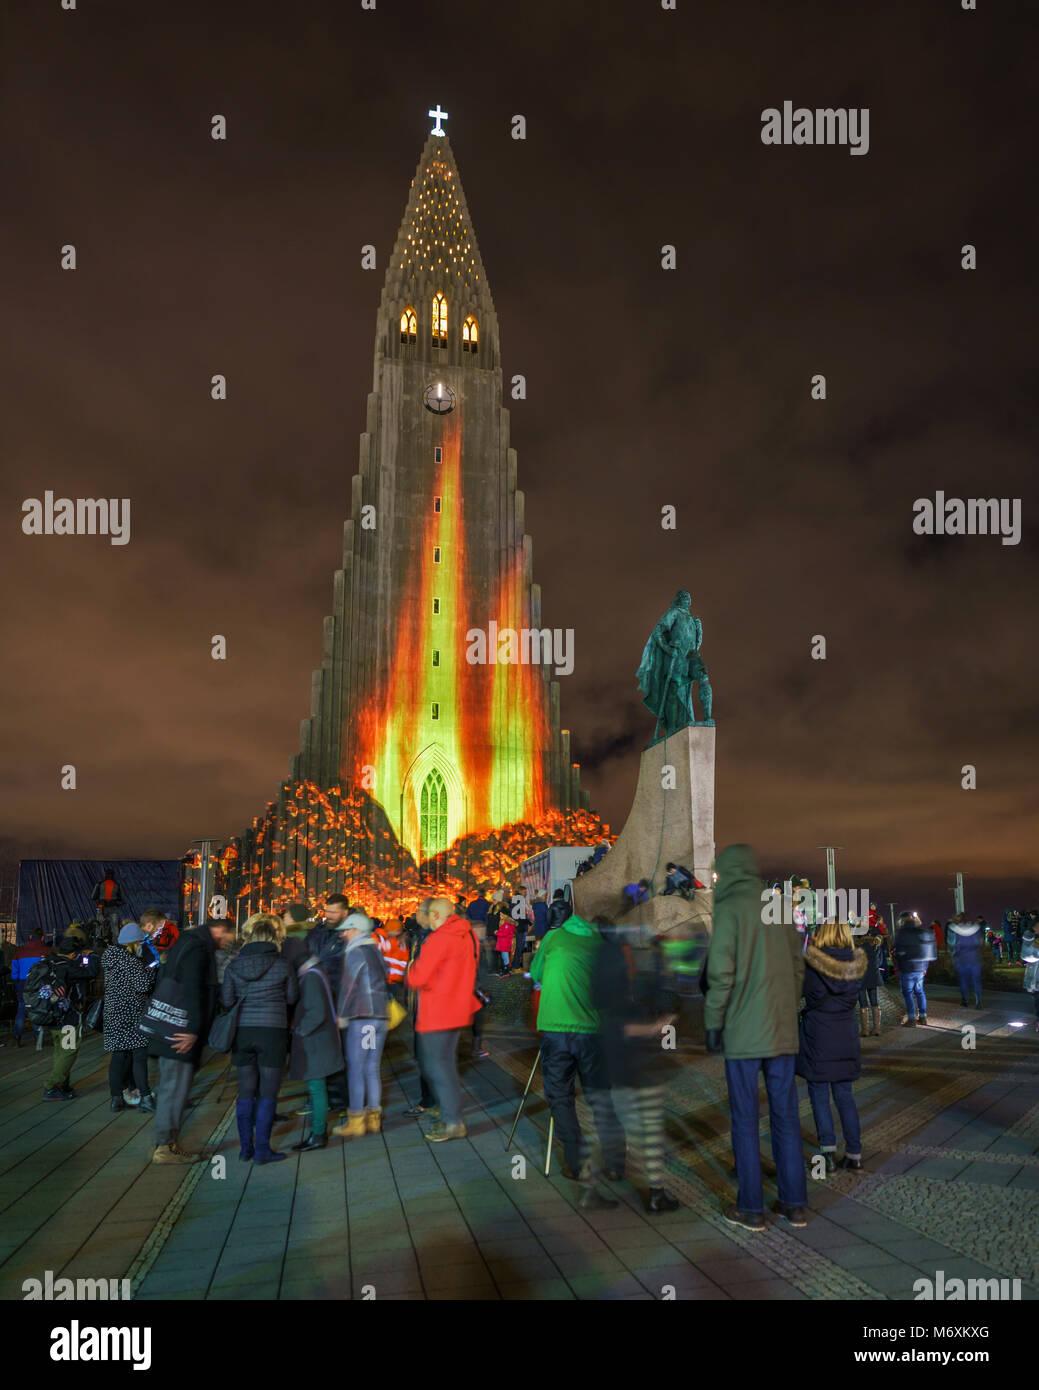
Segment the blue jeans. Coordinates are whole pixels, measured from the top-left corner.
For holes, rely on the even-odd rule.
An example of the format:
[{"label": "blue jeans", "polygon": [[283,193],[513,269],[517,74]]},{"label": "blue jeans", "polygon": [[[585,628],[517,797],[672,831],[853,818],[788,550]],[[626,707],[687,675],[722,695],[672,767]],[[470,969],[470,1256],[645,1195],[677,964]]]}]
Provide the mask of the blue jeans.
[{"label": "blue jeans", "polygon": [[356,1113],[366,1108],[375,1109],[381,1106],[381,1088],[380,1063],[388,1028],[388,1020],[376,1018],[358,1018],[349,1020],[346,1032],[346,1050],[349,1109]]},{"label": "blue jeans", "polygon": [[[17,980],[12,982],[16,991],[17,1006],[13,1026],[13,1036],[17,1039],[22,1037],[26,1019],[26,1007],[24,999],[24,980]],[[32,1029],[34,1037],[38,1037],[41,1031],[33,1024]]]},{"label": "blue jeans", "polygon": [[839,1115],[847,1155],[861,1158],[861,1128],[858,1112],[853,1098],[851,1081],[831,1083],[823,1082],[808,1082],[808,1092],[816,1127],[820,1148],[823,1152],[836,1150],[836,1141],[830,1102],[830,1090]]},{"label": "blue jeans", "polygon": [[900,973],[901,989],[907,1012],[908,1017],[912,1019],[918,1016],[926,1016],[927,1006],[923,985],[927,970],[911,972],[902,969]]},{"label": "blue jeans", "polygon": [[793,1054],[767,1059],[725,1059],[725,1072],[731,1111],[731,1133],[738,1183],[737,1206],[741,1212],[763,1214],[763,1197],[759,1129],[758,1073],[764,1071],[768,1102],[772,1152],[776,1164],[779,1202],[788,1206],[802,1206],[808,1201]]},{"label": "blue jeans", "polygon": [[981,967],[979,963],[972,965],[957,965],[956,970],[962,998],[966,1000],[972,991],[974,1000],[979,1003],[981,998]]}]

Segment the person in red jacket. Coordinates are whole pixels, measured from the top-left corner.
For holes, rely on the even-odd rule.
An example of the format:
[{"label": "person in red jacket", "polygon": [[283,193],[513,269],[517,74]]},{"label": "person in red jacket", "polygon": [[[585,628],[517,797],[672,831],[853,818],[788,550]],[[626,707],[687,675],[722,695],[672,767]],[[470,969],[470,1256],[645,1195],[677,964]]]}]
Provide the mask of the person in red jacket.
[{"label": "person in red jacket", "polygon": [[480,1003],[475,993],[478,946],[469,921],[455,913],[450,899],[434,898],[428,908],[431,933],[416,960],[409,966],[406,979],[408,987],[419,992],[419,1003],[415,1028],[422,1040],[423,1062],[440,1105],[441,1119],[426,1136],[432,1143],[467,1137],[467,1129],[462,1120],[462,1099],[457,1058],[458,1039],[463,1028],[469,1026]]}]

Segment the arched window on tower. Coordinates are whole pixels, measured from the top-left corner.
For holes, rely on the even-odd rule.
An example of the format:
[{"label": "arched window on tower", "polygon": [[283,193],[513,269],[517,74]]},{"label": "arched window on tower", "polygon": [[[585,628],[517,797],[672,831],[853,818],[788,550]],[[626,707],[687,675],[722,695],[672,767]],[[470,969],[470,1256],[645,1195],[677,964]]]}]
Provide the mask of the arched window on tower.
[{"label": "arched window on tower", "polygon": [[413,356],[410,350],[415,345],[417,338],[417,316],[413,307],[409,306],[402,313],[400,319],[400,341],[402,348],[402,355]]},{"label": "arched window on tower", "polygon": [[469,315],[464,322],[462,332],[462,351],[476,353],[478,349],[478,324],[475,316]]},{"label": "arched window on tower", "polygon": [[423,782],[420,798],[420,833],[423,859],[427,859],[447,849],[448,819],[447,788],[440,772],[434,767]]},{"label": "arched window on tower", "polygon": [[432,341],[434,347],[447,348],[448,316],[448,308],[445,296],[440,292],[434,296],[432,308]]}]

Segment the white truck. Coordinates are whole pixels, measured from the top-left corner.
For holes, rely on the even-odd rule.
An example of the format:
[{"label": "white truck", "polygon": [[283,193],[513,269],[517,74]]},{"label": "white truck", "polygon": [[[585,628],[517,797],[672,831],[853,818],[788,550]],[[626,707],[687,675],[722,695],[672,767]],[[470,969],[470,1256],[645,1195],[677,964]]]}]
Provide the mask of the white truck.
[{"label": "white truck", "polygon": [[578,865],[590,857],[595,850],[592,846],[552,847],[522,861],[520,865],[520,871],[528,901],[538,892],[545,892],[549,903],[553,899],[556,889],[562,889],[566,900],[572,902],[572,885]]}]

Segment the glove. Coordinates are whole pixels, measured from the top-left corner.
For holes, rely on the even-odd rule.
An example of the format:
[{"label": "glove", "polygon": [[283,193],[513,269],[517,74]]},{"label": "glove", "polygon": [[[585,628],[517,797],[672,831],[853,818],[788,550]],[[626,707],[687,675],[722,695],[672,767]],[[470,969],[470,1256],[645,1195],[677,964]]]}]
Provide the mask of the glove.
[{"label": "glove", "polygon": [[706,1030],[706,1048],[708,1053],[718,1053],[722,1051],[723,1047],[723,1030],[715,1028]]}]

